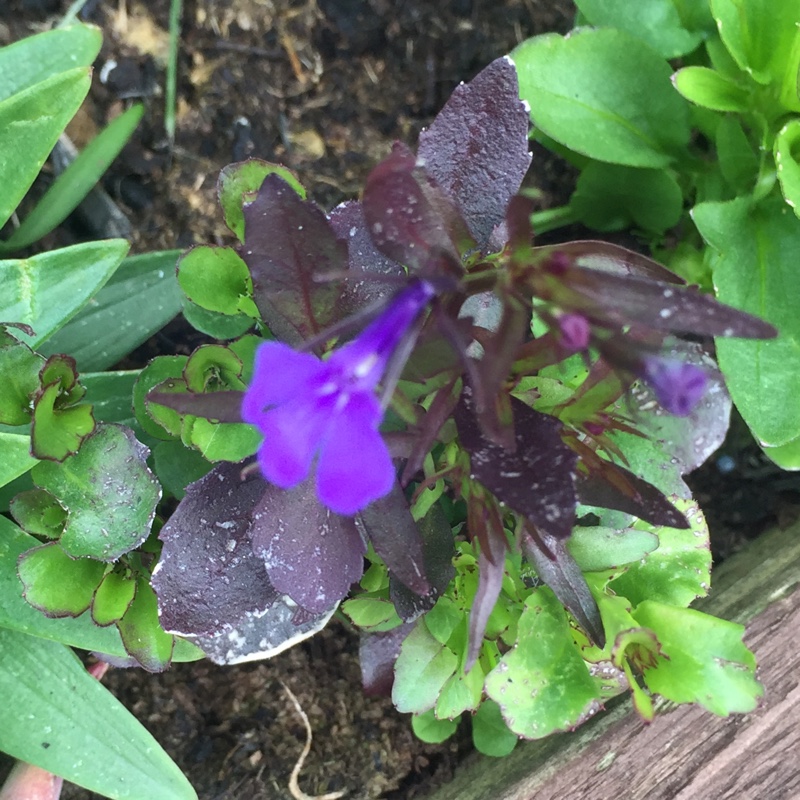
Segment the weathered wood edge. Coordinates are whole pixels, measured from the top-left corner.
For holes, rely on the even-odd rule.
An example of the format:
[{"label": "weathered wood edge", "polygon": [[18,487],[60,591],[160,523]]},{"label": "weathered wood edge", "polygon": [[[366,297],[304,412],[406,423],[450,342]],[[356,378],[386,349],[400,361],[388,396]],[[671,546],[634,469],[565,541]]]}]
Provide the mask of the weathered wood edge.
[{"label": "weathered wood edge", "polygon": [[767,800],[800,796],[800,695],[796,637],[800,624],[800,540],[800,522],[784,530],[775,529],[758,538],[714,571],[711,595],[695,604],[700,610],[749,626],[745,641],[755,651],[759,664],[759,678],[767,690],[758,710],[749,715],[718,718],[698,707],[662,705],[655,721],[648,727],[633,713],[629,699],[620,699],[577,731],[519,745],[505,760],[472,755],[459,768],[452,782],[424,796],[428,800],[529,800],[603,798],[663,800],[721,797],[756,797]]}]

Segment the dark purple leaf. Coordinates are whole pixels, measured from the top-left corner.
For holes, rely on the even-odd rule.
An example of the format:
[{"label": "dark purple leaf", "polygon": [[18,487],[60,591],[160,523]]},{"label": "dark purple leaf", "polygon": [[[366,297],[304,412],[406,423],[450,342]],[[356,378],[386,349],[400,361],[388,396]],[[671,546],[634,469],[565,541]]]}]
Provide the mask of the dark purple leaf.
[{"label": "dark purple leaf", "polygon": [[441,507],[435,504],[417,524],[423,540],[425,571],[431,589],[425,596],[414,593],[390,574],[390,600],[394,605],[400,618],[407,622],[413,621],[431,608],[450,582],[455,573],[452,561],[454,546],[452,529]]},{"label": "dark purple leaf", "polygon": [[167,631],[181,634],[209,635],[238,624],[247,612],[263,612],[275,602],[280,594],[271,587],[263,562],[253,555],[249,537],[252,514],[265,492],[279,492],[258,477],[242,481],[242,464],[221,463],[203,478],[187,487],[186,495],[161,531],[159,537],[164,544],[159,562],[153,574],[152,585],[158,597],[161,623]]},{"label": "dark purple leaf", "polygon": [[525,556],[534,566],[539,576],[553,591],[558,599],[573,615],[595,645],[601,648],[605,646],[605,633],[599,610],[579,566],[567,549],[565,541],[550,535],[531,526],[526,526],[522,538],[522,546]]},{"label": "dark purple leaf", "polygon": [[334,208],[329,215],[329,221],[338,239],[346,243],[348,260],[348,271],[354,274],[343,282],[342,314],[347,315],[357,312],[391,293],[393,280],[402,278],[405,274],[403,267],[396,261],[387,257],[377,249],[369,233],[364,215],[362,204],[357,201],[347,201]]},{"label": "dark purple leaf", "polygon": [[214,635],[186,637],[205,652],[211,661],[222,665],[239,663],[270,658],[317,633],[325,626],[336,609],[336,605],[321,614],[299,616],[297,606],[287,596],[281,596],[264,612],[247,612],[234,626],[227,626]]},{"label": "dark purple leaf", "polygon": [[406,623],[387,632],[373,633],[362,633],[359,646],[359,653],[362,676],[363,693],[368,696],[390,696],[394,680],[394,666],[401,649],[402,642],[414,627],[414,623]]},{"label": "dark purple leaf", "polygon": [[396,481],[394,487],[390,493],[367,506],[360,514],[365,530],[377,553],[384,561],[391,574],[399,580],[415,594],[424,595],[432,590],[426,576],[422,536],[417,524],[412,517],[407,500],[399,484]]},{"label": "dark purple leaf", "polygon": [[323,212],[314,203],[301,199],[293,189],[275,173],[265,179],[255,199],[244,206],[245,230],[245,243],[238,251],[250,270],[254,289],[254,299],[264,321],[280,339],[296,345],[327,327],[339,318],[340,281],[324,281],[325,276],[337,276],[346,266],[345,246],[336,237]]},{"label": "dark purple leaf", "polygon": [[598,240],[579,240],[557,245],[533,248],[534,255],[541,257],[558,253],[565,255],[577,266],[600,272],[629,277],[637,277],[681,285],[685,285],[685,280],[657,262],[641,254],[618,245]]},{"label": "dark purple leaf", "polygon": [[[560,278],[566,292],[565,297],[578,295],[577,302],[573,299],[568,300],[568,305],[573,305],[588,316],[623,327],[633,322],[638,322],[651,329],[668,332],[713,336],[735,336],[749,338],[772,338],[778,334],[773,326],[757,317],[722,304],[711,296],[702,294],[692,288],[644,278],[624,276],[571,265]],[[552,299],[558,303],[561,299],[555,290]]]},{"label": "dark purple leaf", "polygon": [[686,519],[658,489],[621,466],[599,458],[590,465],[590,474],[578,473],[577,490],[581,504],[621,511],[635,516],[656,525],[685,529],[691,527]]},{"label": "dark purple leaf", "polygon": [[415,155],[406,146],[396,143],[391,154],[374,168],[367,178],[363,194],[362,207],[369,232],[377,248],[388,257],[410,268],[436,274],[443,270],[460,273],[460,255],[458,247],[454,243],[469,235],[452,202],[429,184],[425,175],[417,168]]},{"label": "dark purple leaf", "polygon": [[353,518],[336,515],[318,503],[312,479],[289,491],[270,487],[271,491],[264,492],[254,508],[250,533],[253,552],[264,562],[271,584],[279,592],[287,595],[302,608],[315,613],[326,612],[347,594],[352,584],[361,578],[366,547],[357,529]]},{"label": "dark purple leaf", "polygon": [[485,252],[494,228],[503,222],[507,204],[518,190],[530,164],[531,158],[528,149],[529,114],[519,96],[516,70],[512,62],[506,57],[493,61],[469,83],[458,86],[428,129],[419,135],[418,157],[427,172],[448,195],[456,200],[475,239]]},{"label": "dark purple leaf", "polygon": [[[161,383],[147,394],[147,402],[151,402],[166,406],[181,414],[187,414],[226,423],[242,423],[241,412],[241,405],[244,392],[240,391],[221,391],[201,394],[188,392],[173,393],[159,391]],[[166,383],[172,385],[177,382],[170,378]]]},{"label": "dark purple leaf", "polygon": [[468,633],[468,649],[464,672],[469,672],[477,659],[482,645],[487,623],[501,590],[504,573],[504,558],[493,564],[482,549],[478,557],[479,580],[477,589],[470,611]]},{"label": "dark purple leaf", "polygon": [[483,434],[472,411],[468,386],[454,414],[461,442],[470,454],[471,472],[473,477],[496,496],[498,500],[529,519],[540,530],[560,539],[567,539],[572,531],[577,501],[575,487],[577,456],[563,441],[560,434],[563,425],[554,417],[537,412],[515,398],[510,398],[514,416],[515,450],[508,450],[492,442]]}]

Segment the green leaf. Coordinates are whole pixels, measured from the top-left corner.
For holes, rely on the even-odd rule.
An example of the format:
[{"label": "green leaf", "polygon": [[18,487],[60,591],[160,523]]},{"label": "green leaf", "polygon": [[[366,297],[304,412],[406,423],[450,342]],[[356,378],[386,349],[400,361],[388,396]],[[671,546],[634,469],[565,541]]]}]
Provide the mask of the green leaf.
[{"label": "green leaf", "polygon": [[69,516],[59,544],[73,557],[89,556],[102,561],[113,561],[141,544],[149,534],[157,503],[160,498],[160,485],[146,465],[147,448],[137,441],[130,430],[114,424],[102,424],[85,442],[78,453],[59,464],[40,462],[31,472],[35,484],[53,494],[67,510]]},{"label": "green leaf", "polygon": [[134,387],[133,396],[134,413],[139,423],[148,434],[162,440],[171,439],[181,436],[182,418],[179,413],[167,407],[147,401],[146,397],[150,390],[170,379],[182,384],[183,370],[188,360],[186,356],[157,356],[141,371]]},{"label": "green leaf", "polygon": [[650,233],[660,233],[677,224],[682,214],[683,200],[681,189],[672,175],[662,169],[647,169],[592,162],[580,174],[576,189],[570,201],[570,205],[578,220],[588,226],[601,231],[620,230],[635,225]]},{"label": "green leaf", "polygon": [[395,678],[392,690],[392,699],[395,706],[401,712],[421,713],[433,708],[444,684],[456,671],[458,660],[457,655],[437,641],[420,621],[403,642],[400,653],[395,664]]},{"label": "green leaf", "polygon": [[675,73],[672,79],[675,86],[682,96],[688,100],[702,107],[718,111],[745,112],[750,108],[750,92],[740,84],[712,69],[700,66],[688,66]]},{"label": "green leaf", "polygon": [[775,447],[763,447],[765,454],[776,464],[783,469],[796,471],[800,469],[800,437],[797,439],[793,440],[783,445]]},{"label": "green leaf", "polygon": [[181,441],[158,441],[153,448],[153,462],[155,471],[165,491],[170,493],[178,500],[183,498],[187,486],[201,478],[211,470],[212,464],[207,460],[195,449],[185,447]]},{"label": "green leaf", "polygon": [[55,75],[80,66],[91,67],[99,52],[102,44],[102,34],[99,28],[82,24],[48,31],[26,38],[0,49],[0,102]]},{"label": "green leaf", "polygon": [[6,242],[0,243],[0,252],[9,252],[21,249],[39,240],[58,226],[79,204],[103,175],[127,142],[143,116],[143,105],[134,105],[117,117],[97,135],[55,181],[34,208]]},{"label": "green leaf", "polygon": [[601,571],[615,568],[641,560],[659,546],[659,540],[656,535],[648,531],[631,528],[619,529],[604,527],[575,527],[566,546],[584,572]]},{"label": "green leaf", "polygon": [[53,495],[43,489],[32,489],[18,494],[11,500],[10,511],[16,522],[28,533],[53,539],[58,539],[63,532],[67,517],[67,512]]},{"label": "green leaf", "polygon": [[464,711],[472,711],[478,707],[482,698],[485,675],[480,663],[476,663],[468,673],[464,674],[462,670],[459,670],[447,680],[443,686],[435,707],[435,716],[439,719],[457,719]]},{"label": "green leaf", "polygon": [[704,38],[704,30],[688,30],[683,23],[673,0],[648,0],[632,3],[628,0],[576,0],[575,4],[590,23],[597,27],[610,27],[617,28],[644,41],[665,58],[672,59],[689,53],[696,49]]},{"label": "green leaf", "polygon": [[596,706],[599,695],[593,680],[573,641],[566,613],[550,589],[542,586],[529,596],[519,621],[517,642],[486,678],[485,691],[499,705],[507,726],[512,732],[529,739],[542,738],[555,732],[571,729]]},{"label": "green leaf", "polygon": [[[45,355],[65,351],[76,359],[79,370],[90,372],[108,369],[158,331],[181,311],[181,293],[173,270],[181,251],[171,250],[126,258],[108,281],[85,308],[41,349]],[[104,336],[97,332],[107,332]]]},{"label": "green leaf", "polygon": [[234,249],[230,247],[222,247],[202,245],[193,248],[182,256],[178,263],[178,283],[190,301],[207,310],[233,316],[240,313],[240,301],[242,297],[252,297],[252,280],[247,266]]},{"label": "green leaf", "polygon": [[612,29],[590,29],[576,31],[567,38],[551,33],[524,41],[511,55],[519,75],[521,97],[529,103],[534,124],[555,140],[578,152],[598,160],[632,166],[662,168],[684,154],[690,131],[687,104],[674,90],[670,82],[671,69],[668,63],[645,44],[620,31]]},{"label": "green leaf", "polygon": [[372,597],[357,597],[344,602],[341,607],[344,612],[356,626],[374,631],[385,631],[395,628],[402,622],[397,614],[394,606],[389,600]]},{"label": "green leaf", "polygon": [[77,617],[89,608],[93,595],[104,575],[105,564],[89,558],[71,559],[55,541],[25,552],[21,557],[18,566],[18,573],[23,585],[27,602],[49,616],[56,617],[70,616]]},{"label": "green leaf", "polygon": [[647,599],[682,606],[686,606],[698,597],[705,596],[708,592],[710,580],[711,556],[707,523],[696,501],[672,497],[671,500],[686,517],[691,526],[688,530],[652,526],[644,522],[637,522],[635,527],[654,533],[658,538],[658,547],[647,555],[644,561],[631,564],[625,572],[608,585],[616,594],[626,598],[635,606]]},{"label": "green leaf", "polygon": [[302,199],[306,198],[305,190],[293,173],[285,167],[256,159],[228,165],[221,170],[218,185],[219,202],[222,208],[226,223],[232,232],[236,235],[240,242],[244,242],[244,218],[242,210],[243,204],[252,200],[266,177],[271,174],[276,174],[292,187]]},{"label": "green leaf", "polygon": [[87,789],[118,800],[139,800],[146,797],[162,800],[196,800],[196,794],[182,773],[148,732],[99,682],[89,675],[71,652],[61,645],[8,630],[0,630],[0,695],[5,699],[0,706],[0,749],[14,757],[41,767]]},{"label": "green leaf", "polygon": [[140,373],[138,370],[81,374],[81,382],[86,389],[85,401],[92,404],[96,421],[103,422],[113,422],[136,428],[138,424],[135,419],[132,408],[132,399],[133,389]]},{"label": "green leaf", "polygon": [[433,709],[423,713],[412,716],[411,721],[412,728],[416,736],[421,740],[428,743],[437,744],[444,742],[454,734],[458,726],[458,721],[446,719],[440,720],[434,716]]},{"label": "green leaf", "polygon": [[[27,472],[37,463],[37,459],[30,455],[30,437],[26,434],[19,434],[0,432],[0,486],[4,486]],[[4,374],[3,378],[4,382],[6,378]]]},{"label": "green leaf", "polygon": [[[127,656],[116,627],[101,628],[94,624],[88,614],[75,618],[47,618],[23,599],[23,588],[16,570],[17,561],[22,554],[41,544],[38,540],[22,531],[7,518],[0,516],[0,627],[74,646],[85,650],[105,653],[122,658]],[[173,661],[193,661],[203,657],[203,652],[185,640],[178,640]]]},{"label": "green leaf", "polygon": [[263,439],[262,435],[256,427],[243,423],[220,423],[198,417],[187,420],[188,435],[190,443],[199,450],[205,458],[212,462],[225,461],[240,461],[256,452]]},{"label": "green leaf", "polygon": [[783,195],[788,205],[793,209],[795,214],[800,218],[800,119],[795,118],[786,123],[779,132],[774,142],[774,154],[778,177]]},{"label": "green leaf", "polygon": [[800,358],[800,317],[797,313],[796,298],[800,296],[800,221],[778,196],[774,195],[755,207],[748,197],[723,203],[704,203],[695,207],[692,216],[703,238],[716,252],[712,261],[713,277],[718,300],[762,317],[778,327],[779,337],[771,340],[752,340],[721,338],[716,340],[718,360],[734,403],[757,439],[763,446],[778,447],[800,437],[800,371],[792,367]]},{"label": "green leaf", "polygon": [[486,698],[472,718],[472,736],[475,747],[483,755],[495,757],[505,757],[511,753],[519,741],[519,737],[508,729],[498,704],[492,700]]},{"label": "green leaf", "polygon": [[797,25],[800,20],[800,11],[795,0],[711,0],[711,9],[721,37],[727,48],[741,69],[749,73],[758,82],[764,84],[775,82],[782,84],[787,70],[794,70],[795,78],[797,73],[797,61],[792,62],[791,55],[798,33]]},{"label": "green leaf", "polygon": [[60,384],[51,383],[39,392],[36,399],[31,430],[31,451],[37,458],[57,461],[61,462],[69,456],[78,452],[82,443],[96,428],[91,406],[81,405],[59,409],[54,407],[60,396]]},{"label": "green leaf", "polygon": [[0,383],[0,423],[15,426],[30,423],[33,405],[33,395],[40,387],[39,373],[44,363],[44,359],[24,344],[7,333],[0,341],[0,374],[4,377]]},{"label": "green leaf", "polygon": [[0,228],[5,224],[31,186],[50,152],[69,121],[79,108],[89,89],[91,78],[89,69],[82,67],[57,74],[0,102],[0,184],[3,188],[0,198]]},{"label": "green leaf", "polygon": [[738,195],[752,191],[758,177],[759,163],[758,157],[747,137],[739,120],[732,116],[727,115],[719,118],[716,134],[716,145],[719,168],[726,181],[730,184]]},{"label": "green leaf", "polygon": [[[76,245],[36,255],[26,259],[0,260],[0,320],[29,324],[35,331],[35,337],[27,337],[22,333],[18,334],[32,346],[40,344],[73,317],[115,270],[127,252],[129,245],[125,240],[107,240]],[[98,339],[98,329],[93,329],[93,335]]]},{"label": "green leaf", "polygon": [[184,298],[182,306],[183,315],[188,323],[197,330],[219,340],[233,339],[245,333],[253,327],[254,319],[244,314],[238,314],[234,316],[225,315],[217,312],[209,311]]},{"label": "green leaf", "polygon": [[117,622],[128,610],[136,593],[137,583],[135,579],[118,571],[112,571],[107,574],[99,585],[92,601],[91,610],[91,618],[98,626],[106,626]]},{"label": "green leaf", "polygon": [[425,625],[433,637],[442,644],[447,644],[456,628],[464,623],[465,617],[465,612],[456,606],[455,602],[449,597],[445,595],[438,598],[435,605],[424,616]]},{"label": "green leaf", "polygon": [[714,714],[726,716],[732,713],[747,713],[756,709],[758,699],[763,693],[763,688],[755,679],[755,657],[742,641],[745,627],[694,610],[677,608],[652,601],[645,601],[634,612],[634,616],[640,624],[654,631],[661,646],[661,654],[656,658],[655,665],[644,670],[644,679],[649,689],[676,703],[698,703]]},{"label": "green leaf", "polygon": [[171,659],[174,641],[174,637],[163,630],[159,623],[157,598],[145,576],[140,576],[137,582],[135,596],[130,606],[118,624],[119,631],[126,651],[150,672],[161,672],[168,668]]}]

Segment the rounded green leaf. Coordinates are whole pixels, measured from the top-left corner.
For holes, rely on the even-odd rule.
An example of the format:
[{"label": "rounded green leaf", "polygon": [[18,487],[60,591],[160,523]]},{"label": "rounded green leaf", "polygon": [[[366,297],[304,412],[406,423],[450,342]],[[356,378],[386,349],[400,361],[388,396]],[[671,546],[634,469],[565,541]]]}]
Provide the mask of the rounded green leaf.
[{"label": "rounded green leaf", "polygon": [[447,680],[443,686],[435,707],[435,716],[439,719],[449,719],[456,720],[464,711],[472,711],[478,707],[482,699],[485,674],[480,663],[476,663],[468,673],[464,674],[462,670],[459,670]]},{"label": "rounded green leaf", "polygon": [[651,532],[632,528],[618,529],[603,527],[576,527],[567,543],[568,549],[582,570],[586,572],[599,571],[616,568],[623,565],[639,561],[658,547],[659,538]]},{"label": "rounded green leaf", "polygon": [[759,167],[759,159],[743,128],[741,123],[736,117],[728,115],[720,118],[717,125],[716,138],[716,145],[719,168],[725,179],[738,194],[744,194],[751,191],[756,183]]},{"label": "rounded green leaf", "polygon": [[665,58],[672,59],[689,53],[698,47],[704,37],[704,30],[688,30],[678,12],[674,0],[648,0],[632,3],[628,0],[576,0],[575,4],[590,23],[596,27],[611,27],[620,29],[644,41]]},{"label": "rounded green leaf", "polygon": [[54,539],[58,538],[63,532],[67,517],[67,512],[53,495],[42,489],[32,489],[18,494],[10,501],[10,511],[13,517],[23,530],[31,534]]},{"label": "rounded green leaf", "polygon": [[187,361],[187,356],[158,356],[144,368],[137,379],[133,392],[133,408],[137,420],[147,434],[163,440],[173,439],[180,436],[182,418],[179,413],[166,407],[146,400],[147,394],[156,386],[169,379],[178,380],[182,383],[183,371]]},{"label": "rounded green leaf", "polygon": [[671,69],[667,61],[641,41],[615,29],[589,29],[574,31],[567,39],[554,33],[528,39],[513,51],[512,58],[518,70],[521,97],[529,103],[534,125],[563,145],[597,160],[642,167],[664,167],[683,154],[690,135],[688,105],[674,90],[670,82]]},{"label": "rounded green leaf", "polygon": [[32,351],[29,347],[6,333],[0,343],[0,374],[3,378],[0,382],[0,424],[16,426],[30,423],[33,405],[32,400],[33,394],[40,388],[39,373],[44,361],[40,355]]},{"label": "rounded green leaf", "polygon": [[95,422],[91,405],[81,405],[58,409],[54,406],[60,399],[61,383],[55,382],[44,387],[36,396],[31,431],[31,450],[35,458],[62,461],[69,456],[78,452],[82,444],[95,428]]},{"label": "rounded green leaf", "polygon": [[656,535],[658,539],[658,547],[647,555],[643,561],[632,563],[624,573],[610,582],[609,586],[617,595],[627,598],[634,607],[645,600],[653,600],[678,606],[687,606],[698,597],[705,596],[708,592],[710,580],[711,557],[708,527],[704,515],[695,501],[682,499],[675,496],[669,498],[689,521],[691,528],[681,529],[651,526],[640,521],[635,526]]},{"label": "rounded green leaf", "polygon": [[745,627],[692,609],[677,608],[652,601],[645,601],[633,612],[637,622],[655,632],[662,650],[652,666],[645,668],[643,675],[649,689],[676,703],[698,703],[716,715],[727,716],[732,713],[747,713],[755,709],[764,689],[755,679],[755,656],[742,642]]},{"label": "rounded green leaf", "polygon": [[650,233],[662,233],[679,222],[683,208],[683,198],[681,190],[675,178],[666,170],[627,167],[618,165],[592,162],[582,171],[570,204],[578,219],[586,225],[600,231],[621,230],[634,225]]},{"label": "rounded green leaf", "polygon": [[184,298],[183,305],[183,314],[185,318],[195,329],[216,339],[224,340],[238,337],[250,330],[254,324],[253,318],[243,314],[237,314],[233,316],[210,311]]},{"label": "rounded green leaf", "polygon": [[266,177],[271,174],[275,173],[294,189],[301,198],[305,199],[305,190],[293,173],[283,166],[266,162],[258,159],[245,161],[228,165],[221,170],[218,183],[219,200],[227,225],[240,241],[244,242],[245,225],[242,209],[244,204],[252,200]]},{"label": "rounded green leaf", "polygon": [[781,190],[787,203],[794,211],[796,215],[800,217],[800,119],[792,119],[783,126],[776,137],[774,147],[774,153]]},{"label": "rounded green leaf", "polygon": [[184,429],[184,438],[201,452],[205,458],[212,462],[223,461],[239,461],[256,452],[263,438],[259,430],[252,425],[241,423],[220,423],[199,417],[195,417],[187,422]]},{"label": "rounded green leaf", "polygon": [[352,622],[359,627],[378,632],[389,630],[398,626],[402,622],[397,614],[394,605],[388,600],[372,597],[357,597],[346,601],[341,605],[342,609]]},{"label": "rounded green leaf", "polygon": [[516,746],[519,740],[517,735],[510,731],[503,718],[499,705],[491,699],[486,699],[480,706],[472,718],[472,735],[475,748],[484,755],[496,757],[504,757],[510,754]]},{"label": "rounded green leaf", "polygon": [[34,483],[54,495],[67,510],[69,515],[60,542],[65,551],[74,557],[88,556],[103,561],[113,561],[138,546],[147,538],[161,493],[159,484],[145,463],[149,450],[137,440],[129,429],[113,424],[97,425],[95,433],[85,441],[79,452],[60,464],[41,462],[31,471]]},{"label": "rounded green leaf", "polygon": [[566,612],[549,588],[542,587],[529,596],[519,621],[517,642],[486,677],[485,689],[488,696],[498,704],[508,728],[513,732],[528,739],[536,739],[573,728],[596,708],[599,696],[595,683],[573,640]]},{"label": "rounded green leaf", "polygon": [[189,391],[201,393],[224,389],[244,389],[244,384],[239,377],[242,372],[242,362],[234,352],[223,345],[200,345],[190,356],[183,370],[183,376]]},{"label": "rounded green leaf", "polygon": [[204,309],[232,316],[239,313],[240,298],[244,296],[252,296],[253,288],[249,270],[244,262],[233,248],[204,245],[194,247],[185,253],[178,262],[178,283],[190,301]]},{"label": "rounded green leaf", "polygon": [[750,102],[750,94],[745,87],[710,68],[698,66],[690,66],[682,69],[675,73],[672,78],[674,85],[684,98],[704,108],[720,111],[743,112],[748,110]]},{"label": "rounded green leaf", "polygon": [[118,571],[110,571],[103,579],[96,591],[91,606],[91,613],[92,619],[97,625],[104,627],[114,623],[121,619],[131,605],[136,592],[136,580]]},{"label": "rounded green leaf", "polygon": [[458,726],[458,720],[438,719],[434,716],[433,711],[430,710],[423,713],[412,716],[411,722],[412,728],[416,736],[421,740],[428,743],[437,744],[444,742],[454,734]]},{"label": "rounded green leaf", "polygon": [[776,464],[783,469],[788,470],[796,471],[800,470],[800,437],[778,447],[763,447],[764,453]]},{"label": "rounded green leaf", "polygon": [[21,556],[18,565],[18,573],[23,585],[25,599],[32,605],[51,617],[78,616],[88,609],[95,591],[105,572],[105,564],[89,558],[71,558],[57,543],[53,542],[28,551]]},{"label": "rounded green leaf", "polygon": [[403,642],[400,653],[395,664],[395,678],[392,690],[392,700],[397,709],[402,712],[421,713],[433,708],[445,683],[456,671],[458,658],[456,654],[438,642],[431,634],[425,625],[419,622]]},{"label": "rounded green leaf", "polygon": [[136,593],[132,603],[123,617],[117,624],[126,651],[150,672],[161,672],[169,666],[174,644],[174,637],[163,630],[159,624],[157,598],[146,577],[140,576],[136,585]]}]

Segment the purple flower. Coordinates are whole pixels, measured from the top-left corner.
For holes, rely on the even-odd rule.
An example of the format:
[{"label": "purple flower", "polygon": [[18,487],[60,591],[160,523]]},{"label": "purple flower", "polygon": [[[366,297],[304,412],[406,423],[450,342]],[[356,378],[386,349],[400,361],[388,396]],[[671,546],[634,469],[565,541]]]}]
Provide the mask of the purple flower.
[{"label": "purple flower", "polygon": [[590,339],[591,333],[590,325],[586,317],[578,313],[573,312],[569,312],[560,315],[557,319],[560,335],[560,343],[564,348],[573,352],[584,350],[588,347]]},{"label": "purple flower", "polygon": [[685,416],[691,413],[704,394],[708,380],[706,373],[700,367],[677,360],[668,359],[656,356],[651,356],[643,359],[641,376],[652,389],[660,405],[667,411],[677,416]]},{"label": "purple flower", "polygon": [[259,465],[265,478],[281,488],[289,489],[307,478],[316,456],[317,494],[321,503],[337,513],[351,515],[390,491],[395,475],[389,451],[378,431],[383,412],[376,389],[393,357],[403,357],[407,350],[400,346],[407,341],[416,320],[436,293],[430,283],[417,279],[391,299],[382,313],[353,340],[335,351],[324,361],[309,353],[296,351],[284,343],[264,342],[257,351],[253,379],[245,394],[242,407],[243,420],[259,427],[265,439],[258,452]]}]

